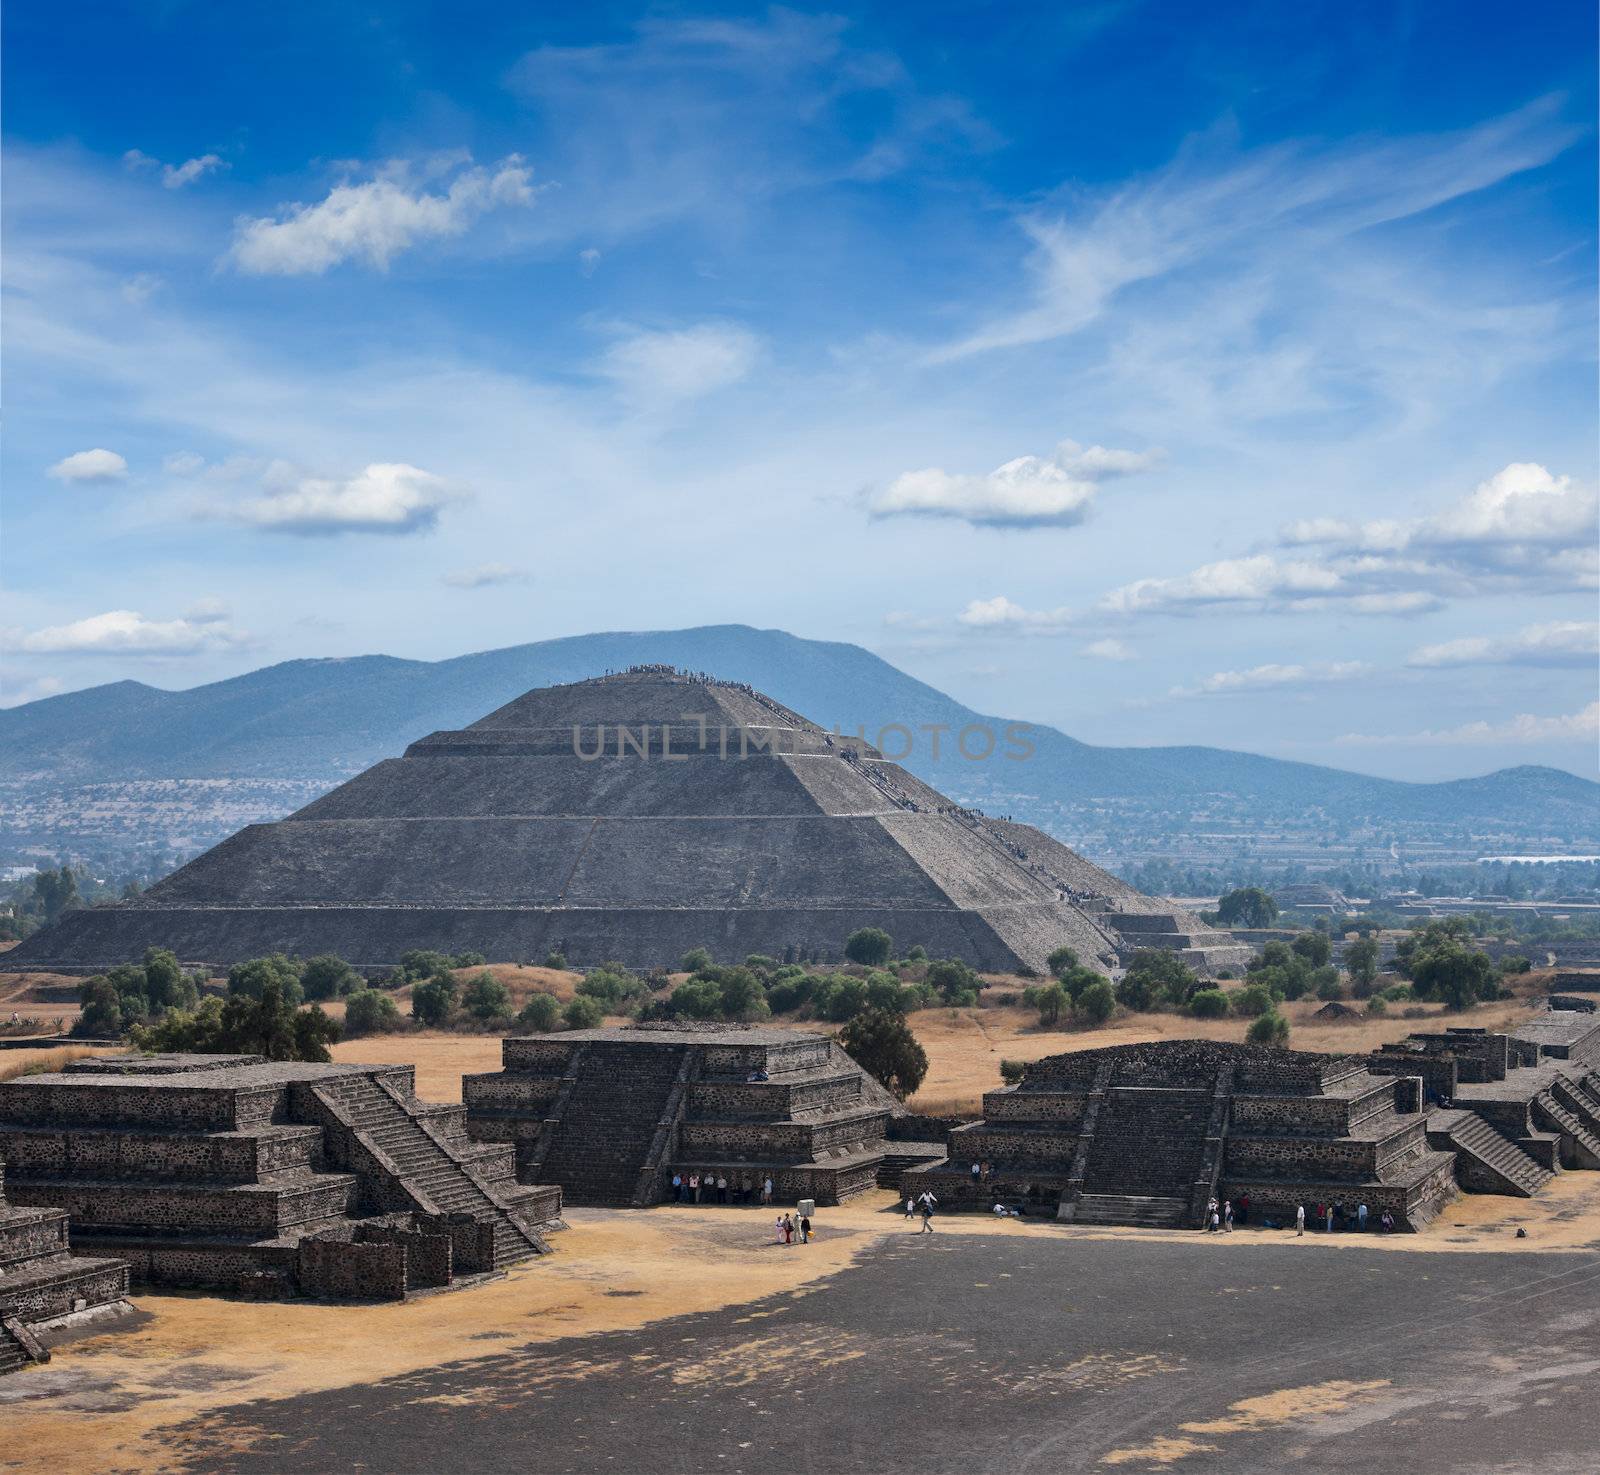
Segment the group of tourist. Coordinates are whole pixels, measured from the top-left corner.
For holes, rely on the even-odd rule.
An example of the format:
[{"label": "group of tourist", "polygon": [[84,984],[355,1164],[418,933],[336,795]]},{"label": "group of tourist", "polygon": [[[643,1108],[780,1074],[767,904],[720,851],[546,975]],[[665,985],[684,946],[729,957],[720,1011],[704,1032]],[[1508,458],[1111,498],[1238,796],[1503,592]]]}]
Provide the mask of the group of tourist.
[{"label": "group of tourist", "polygon": [[1207,1205],[1205,1225],[1207,1232],[1232,1232],[1236,1223],[1243,1224],[1248,1223],[1250,1201],[1248,1195],[1241,1195],[1236,1204],[1234,1200],[1225,1200],[1220,1203],[1215,1197],[1210,1198]]},{"label": "group of tourist", "polygon": [[776,1242],[786,1246],[792,1244],[797,1236],[801,1244],[809,1243],[813,1235],[812,1221],[808,1215],[802,1214],[797,1218],[786,1213],[775,1220],[775,1232]]},{"label": "group of tourist", "polygon": [[756,1174],[738,1174],[731,1180],[726,1176],[692,1172],[686,1175],[674,1173],[671,1182],[674,1202],[705,1202],[750,1204],[759,1193],[760,1204],[767,1205],[773,1201],[774,1183],[769,1175],[757,1180]]},{"label": "group of tourist", "polygon": [[[1371,1218],[1369,1207],[1363,1200],[1351,1210],[1342,1202],[1320,1202],[1315,1205],[1311,1217],[1312,1225],[1326,1233],[1351,1231],[1366,1232]],[[1376,1218],[1378,1232],[1387,1233],[1394,1231],[1396,1221],[1391,1211],[1386,1209]],[[1296,1207],[1295,1225],[1298,1236],[1305,1233],[1308,1215],[1306,1206],[1302,1204]]]}]

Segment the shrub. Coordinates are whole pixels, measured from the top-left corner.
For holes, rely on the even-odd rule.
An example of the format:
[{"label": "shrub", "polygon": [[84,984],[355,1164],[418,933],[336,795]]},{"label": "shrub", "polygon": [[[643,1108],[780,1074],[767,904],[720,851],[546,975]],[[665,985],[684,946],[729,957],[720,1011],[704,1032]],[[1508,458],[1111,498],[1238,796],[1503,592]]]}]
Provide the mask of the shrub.
[{"label": "shrub", "polygon": [[1288,1021],[1274,1009],[1262,1014],[1253,1021],[1245,1035],[1250,1044],[1280,1047],[1287,1043],[1290,1031]]},{"label": "shrub", "polygon": [[783,978],[773,983],[767,990],[767,1000],[770,1010],[775,1013],[788,1013],[800,1008],[809,1001],[818,980],[802,974],[800,976]]},{"label": "shrub", "polygon": [[1373,1018],[1380,1018],[1386,1015],[1388,1011],[1388,1007],[1382,996],[1373,996],[1367,1001],[1366,1014]]},{"label": "shrub", "polygon": [[1134,952],[1118,991],[1118,1000],[1136,1011],[1152,1009],[1163,1003],[1179,1006],[1185,1005],[1199,983],[1198,977],[1175,953],[1161,949],[1142,949]]},{"label": "shrub", "polygon": [[672,1014],[699,1019],[712,1019],[720,1017],[722,1012],[722,992],[720,986],[712,979],[702,976],[696,976],[678,985],[669,997]]},{"label": "shrub", "polygon": [[1018,1084],[1025,1076],[1027,1069],[1027,1062],[1016,1060],[1002,1059],[999,1067],[1002,1080],[1009,1085]]},{"label": "shrub", "polygon": [[928,955],[923,945],[917,944],[908,949],[904,959],[909,963],[927,962]]},{"label": "shrub", "polygon": [[844,978],[835,981],[832,989],[828,992],[824,1006],[825,1017],[831,1022],[844,1022],[850,1020],[868,1008],[867,986],[863,980],[852,978]]},{"label": "shrub", "polygon": [[727,1018],[747,1021],[768,1016],[770,1012],[765,990],[759,978],[749,968],[738,967],[718,970],[721,976],[716,980],[720,998],[720,1012]]},{"label": "shrub", "polygon": [[511,1014],[511,996],[506,986],[486,970],[477,974],[467,985],[462,996],[462,1003],[466,1010],[477,1018],[484,1021],[509,1018]]},{"label": "shrub", "polygon": [[590,1029],[598,1027],[603,1023],[604,1011],[599,1002],[592,998],[580,995],[575,997],[566,1005],[563,1016],[568,1027],[572,1029]]},{"label": "shrub", "polygon": [[565,971],[567,967],[567,960],[565,954],[558,950],[552,950],[546,954],[544,965],[548,970]]},{"label": "shrub", "polygon": [[449,956],[430,950],[410,950],[401,954],[400,969],[404,980],[411,981],[446,974],[452,970],[453,962]]},{"label": "shrub", "polygon": [[607,1008],[607,1012],[619,1012],[627,1002],[648,992],[648,986],[639,978],[617,965],[606,965],[590,971],[577,986],[578,995],[594,998]]},{"label": "shrub", "polygon": [[744,967],[758,974],[768,975],[776,973],[780,966],[778,960],[772,957],[757,953],[748,954],[744,961]]},{"label": "shrub", "polygon": [[346,1004],[345,1019],[345,1032],[352,1037],[380,1033],[394,1032],[402,1027],[402,1019],[393,999],[389,995],[377,990],[362,987],[349,994]]},{"label": "shrub", "polygon": [[551,994],[539,992],[530,996],[517,1017],[517,1024],[536,1033],[548,1033],[555,1030],[561,1018],[560,1002]]},{"label": "shrub", "polygon": [[1116,1000],[1109,982],[1098,978],[1094,983],[1085,988],[1078,998],[1075,1011],[1089,1023],[1095,1025],[1102,1024],[1111,1017],[1116,1005]]},{"label": "shrub", "polygon": [[1202,989],[1194,993],[1190,999],[1188,1007],[1193,1016],[1199,1018],[1224,1018],[1229,1012],[1229,1003],[1226,993],[1217,989]]},{"label": "shrub", "polygon": [[893,941],[890,935],[881,929],[868,927],[856,930],[849,935],[844,946],[844,955],[850,961],[870,967],[877,967],[887,963],[892,955]]},{"label": "shrub", "polygon": [[487,957],[480,953],[469,951],[454,955],[450,960],[450,966],[454,969],[464,969],[474,967],[481,967],[488,962]]},{"label": "shrub", "polygon": [[1270,990],[1263,983],[1250,983],[1236,993],[1232,999],[1232,1008],[1236,1014],[1246,1017],[1258,1017],[1274,1009],[1275,1000]]},{"label": "shrub", "polygon": [[906,1012],[902,1000],[902,988],[899,979],[888,973],[876,972],[869,976],[866,982],[868,1008],[877,1010],[900,1013]]},{"label": "shrub", "polygon": [[1316,984],[1317,997],[1325,1002],[1329,1002],[1345,998],[1346,991],[1340,980],[1337,970],[1330,966],[1317,969]]},{"label": "shrub", "polygon": [[1510,976],[1524,974],[1531,970],[1531,962],[1527,957],[1516,955],[1507,955],[1502,957],[1498,965],[1498,971],[1504,976]]},{"label": "shrub", "polygon": [[310,959],[301,971],[300,982],[305,997],[312,1000],[332,999],[351,992],[361,985],[360,976],[343,959],[333,954],[324,954]]},{"label": "shrub", "polygon": [[840,1034],[839,1041],[846,1053],[871,1076],[902,1100],[915,1092],[927,1074],[928,1058],[902,1015],[888,1011],[866,1010],[851,1020]]},{"label": "shrub", "polygon": [[1294,953],[1305,960],[1312,968],[1320,968],[1329,963],[1331,956],[1331,941],[1325,932],[1313,930],[1299,934],[1294,938],[1291,946]]},{"label": "shrub", "polygon": [[713,966],[713,959],[709,951],[703,947],[696,947],[687,952],[679,959],[679,971],[693,974]]},{"label": "shrub", "polygon": [[943,1002],[954,1007],[970,1006],[976,1003],[982,983],[973,969],[960,959],[946,959],[929,962],[923,981],[939,994]]},{"label": "shrub", "polygon": [[301,1060],[325,1063],[331,1059],[328,1046],[340,1039],[340,1027],[316,1005],[299,1010],[288,1003],[281,983],[271,980],[265,982],[259,999],[243,992],[226,999],[208,998],[193,1011],[172,1010],[153,1026],[137,1026],[132,1033],[135,1045],[143,1050],[258,1054],[275,1061]]},{"label": "shrub", "polygon": [[1029,990],[1035,994],[1035,1006],[1038,1010],[1040,1027],[1053,1028],[1058,1024],[1064,1011],[1070,1007],[1070,997],[1059,981],[1037,990]]}]

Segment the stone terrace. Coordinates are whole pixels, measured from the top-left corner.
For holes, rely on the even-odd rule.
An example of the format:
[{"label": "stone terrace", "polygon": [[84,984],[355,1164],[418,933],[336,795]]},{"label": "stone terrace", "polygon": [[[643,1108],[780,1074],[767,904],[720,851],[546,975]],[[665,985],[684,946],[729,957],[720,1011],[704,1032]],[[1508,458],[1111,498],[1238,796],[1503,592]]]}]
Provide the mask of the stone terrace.
[{"label": "stone terrace", "polygon": [[547,1249],[539,1229],[559,1223],[559,1192],[518,1187],[511,1152],[468,1141],[462,1108],[427,1104],[415,1098],[411,1067],[266,1062],[258,1056],[107,1057],[0,1084],[0,1151],[11,1163],[11,1194],[19,1204],[60,1206],[71,1214],[73,1247],[117,1254],[131,1264],[135,1279],[154,1285],[207,1288],[260,1298],[305,1294],[332,1298],[393,1299],[490,1271]]},{"label": "stone terrace", "polygon": [[5,1162],[0,1158],[0,1375],[50,1358],[45,1342],[52,1330],[85,1320],[114,1318],[132,1311],[125,1298],[129,1282],[129,1266],[117,1259],[75,1257],[69,1253],[67,1214],[56,1208],[12,1207],[7,1200]]},{"label": "stone terrace", "polygon": [[567,1202],[644,1207],[669,1197],[672,1174],[721,1174],[736,1186],[757,1184],[770,1175],[778,1201],[834,1204],[873,1186],[884,1158],[886,1125],[902,1108],[828,1038],[788,1030],[705,1026],[601,1029],[505,1040],[502,1071],[464,1078],[468,1131],[477,1141],[515,1146],[518,1179],[525,1184],[558,1184]]},{"label": "stone terrace", "polygon": [[1389,1208],[1402,1228],[1424,1224],[1455,1191],[1450,1154],[1429,1147],[1418,1082],[1370,1074],[1361,1060],[1202,1041],[1172,1041],[1113,1047],[1052,1057],[1030,1066],[1022,1084],[986,1094],[983,1121],[950,1132],[948,1163],[904,1173],[901,1186],[912,1195],[930,1187],[946,1207],[978,1208],[1023,1203],[1069,1222],[1200,1227],[1209,1198],[1250,1198],[1252,1218],[1293,1213],[1297,1203],[1366,1201],[1373,1216]]}]

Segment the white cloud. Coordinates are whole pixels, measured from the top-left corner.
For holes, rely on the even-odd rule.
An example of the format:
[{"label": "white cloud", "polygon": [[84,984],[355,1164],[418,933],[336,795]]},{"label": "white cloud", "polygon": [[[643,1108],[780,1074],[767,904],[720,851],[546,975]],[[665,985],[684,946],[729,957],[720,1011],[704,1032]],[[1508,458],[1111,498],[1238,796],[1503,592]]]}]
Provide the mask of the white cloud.
[{"label": "white cloud", "polygon": [[411,186],[409,165],[391,164],[375,178],[360,184],[338,184],[320,203],[283,206],[276,218],[240,219],[228,258],[242,272],[259,275],[320,274],[347,260],[359,259],[380,270],[387,269],[391,259],[420,240],[461,235],[479,217],[498,206],[529,206],[534,199],[530,170],[518,155],[510,155],[492,170],[472,166],[459,171],[441,194]]},{"label": "white cloud", "polygon": [[183,618],[166,621],[153,621],[132,610],[114,610],[64,625],[24,633],[15,631],[9,643],[14,651],[45,654],[103,654],[182,655],[233,647],[245,642],[248,637],[214,618]]},{"label": "white cloud", "polygon": [[590,247],[582,250],[578,253],[578,258],[580,273],[586,278],[592,277],[597,269],[603,254],[596,248]]},{"label": "white cloud", "polygon": [[195,474],[205,467],[206,463],[203,457],[191,451],[180,451],[166,456],[163,461],[163,467],[166,472],[174,476],[187,477]]},{"label": "white cloud", "polygon": [[1318,664],[1266,664],[1243,670],[1217,672],[1203,679],[1193,688],[1173,687],[1169,695],[1178,696],[1225,694],[1288,687],[1341,682],[1367,674],[1372,668],[1359,660]]},{"label": "white cloud", "polygon": [[1600,702],[1592,702],[1581,710],[1567,715],[1545,716],[1523,713],[1499,723],[1477,721],[1454,728],[1393,735],[1346,734],[1336,739],[1339,744],[1349,746],[1481,746],[1508,744],[1516,745],[1573,742],[1593,742],[1600,739]]},{"label": "white cloud", "polygon": [[223,600],[214,596],[207,596],[196,601],[194,605],[184,612],[183,619],[195,625],[211,625],[227,621],[231,615],[230,606]]},{"label": "white cloud", "polygon": [[971,629],[1015,629],[1034,632],[1057,631],[1069,625],[1073,618],[1072,611],[1066,607],[1045,611],[1030,611],[1002,595],[986,600],[972,600],[957,617],[958,623]]},{"label": "white cloud", "polygon": [[208,153],[190,159],[179,165],[166,164],[138,149],[129,149],[123,156],[123,165],[131,171],[159,170],[163,186],[170,190],[180,189],[196,181],[208,173],[225,169],[229,166],[216,153]]},{"label": "white cloud", "polygon": [[1022,455],[984,475],[953,474],[935,467],[904,473],[868,502],[871,517],[915,516],[959,519],[977,527],[1071,527],[1087,517],[1100,481],[1149,469],[1160,459],[1161,451],[1129,452],[1065,440],[1049,458]]},{"label": "white cloud", "polygon": [[1170,166],[1098,199],[1084,195],[1057,209],[1037,211],[1017,221],[1032,250],[1027,260],[1028,300],[930,356],[935,363],[980,352],[1039,343],[1078,332],[1101,319],[1127,289],[1214,261],[1228,261],[1236,271],[1275,252],[1319,266],[1338,245],[1382,224],[1409,218],[1548,161],[1574,141],[1578,130],[1555,124],[1556,102],[1546,99],[1505,117],[1449,135],[1354,143],[1319,152],[1292,142],[1241,154],[1225,129],[1190,141]]},{"label": "white cloud", "polygon": [[349,532],[407,534],[432,530],[441,508],[457,495],[437,476],[405,464],[378,463],[343,481],[306,477],[244,500],[211,504],[203,515],[224,517],[270,531],[312,536]]},{"label": "white cloud", "polygon": [[162,277],[152,273],[142,272],[127,278],[120,287],[120,294],[125,302],[132,306],[142,306],[164,285]]},{"label": "white cloud", "polygon": [[1406,615],[1440,607],[1447,597],[1487,592],[1551,593],[1597,586],[1596,536],[1600,533],[1600,511],[1594,491],[1533,463],[1512,463],[1442,513],[1410,519],[1384,519],[1360,523],[1322,517],[1291,523],[1279,532],[1280,552],[1265,552],[1211,563],[1179,577],[1143,579],[1111,591],[1100,603],[1108,612],[1131,614],[1186,607],[1246,605],[1296,612],[1331,610],[1360,615]]},{"label": "white cloud", "polygon": [[626,396],[640,402],[678,402],[700,397],[738,382],[748,374],[758,358],[760,344],[756,335],[736,324],[706,323],[679,330],[637,332],[611,345],[599,359],[598,371],[615,381]]},{"label": "white cloud", "polygon": [[1085,645],[1081,650],[1081,654],[1096,659],[1117,662],[1128,662],[1138,659],[1137,653],[1122,640],[1115,638],[1104,638]]},{"label": "white cloud", "polygon": [[1412,652],[1405,663],[1412,668],[1434,668],[1479,665],[1591,665],[1600,653],[1600,628],[1592,621],[1559,621],[1527,626],[1515,635],[1500,637],[1467,637],[1422,647]]},{"label": "white cloud", "polygon": [[526,571],[501,563],[491,562],[473,567],[447,572],[441,576],[441,582],[452,588],[469,590],[522,581],[527,577]]},{"label": "white cloud", "polygon": [[53,478],[67,483],[84,484],[114,482],[125,478],[129,463],[119,454],[103,448],[96,448],[71,454],[49,468],[48,474]]}]

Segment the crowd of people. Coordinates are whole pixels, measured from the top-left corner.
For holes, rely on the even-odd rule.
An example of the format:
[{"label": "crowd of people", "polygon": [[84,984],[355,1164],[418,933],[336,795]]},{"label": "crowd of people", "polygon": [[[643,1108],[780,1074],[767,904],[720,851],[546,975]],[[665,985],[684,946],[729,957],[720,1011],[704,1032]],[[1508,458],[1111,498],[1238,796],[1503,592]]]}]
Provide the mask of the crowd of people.
[{"label": "crowd of people", "polygon": [[674,1202],[734,1204],[748,1204],[754,1202],[758,1194],[761,1205],[769,1205],[773,1202],[774,1186],[772,1178],[751,1173],[736,1174],[731,1180],[724,1174],[692,1172],[686,1174],[674,1172],[671,1183]]}]

